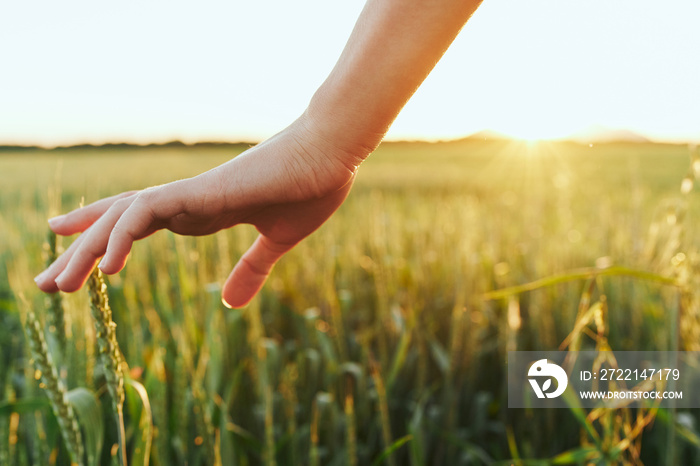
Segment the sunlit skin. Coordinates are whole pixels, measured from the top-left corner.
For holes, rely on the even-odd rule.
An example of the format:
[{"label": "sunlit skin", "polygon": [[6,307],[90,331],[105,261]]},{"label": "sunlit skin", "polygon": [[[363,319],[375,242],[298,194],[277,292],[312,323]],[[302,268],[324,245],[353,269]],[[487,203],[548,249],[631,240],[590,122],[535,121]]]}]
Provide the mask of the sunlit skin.
[{"label": "sunlit skin", "polygon": [[253,224],[261,235],[241,258],[226,281],[221,294],[224,303],[232,307],[245,306],[262,287],[273,266],[283,255],[327,220],[346,198],[360,164],[377,146],[403,106],[432,69],[480,2],[474,1],[370,0],[366,5],[336,66],[314,96],[306,112],[282,132],[221,166],[195,177],[136,192],[128,192],[104,199],[50,221],[50,226],[57,234],[68,235],[83,232],[56,261],[34,280],[44,292],[75,291],[82,287],[98,260],[104,273],[113,274],[122,270],[134,242],[164,228],[183,235],[207,235],[242,223]]}]

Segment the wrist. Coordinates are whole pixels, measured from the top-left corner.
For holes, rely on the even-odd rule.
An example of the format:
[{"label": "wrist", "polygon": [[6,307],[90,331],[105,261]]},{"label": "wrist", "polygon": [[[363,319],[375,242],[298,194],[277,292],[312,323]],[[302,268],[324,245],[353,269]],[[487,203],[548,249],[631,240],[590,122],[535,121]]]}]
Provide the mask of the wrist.
[{"label": "wrist", "polygon": [[336,149],[352,158],[359,158],[361,162],[374,151],[383,138],[388,128],[384,125],[378,125],[371,121],[371,115],[356,115],[352,113],[351,105],[347,100],[337,101],[323,85],[314,95],[302,117],[311,131],[335,146]]}]

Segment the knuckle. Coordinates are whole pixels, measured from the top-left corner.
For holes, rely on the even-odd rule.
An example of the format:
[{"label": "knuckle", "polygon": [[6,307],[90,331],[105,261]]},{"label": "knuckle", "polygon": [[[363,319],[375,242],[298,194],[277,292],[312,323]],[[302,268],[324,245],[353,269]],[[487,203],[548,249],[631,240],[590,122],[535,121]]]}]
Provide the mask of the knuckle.
[{"label": "knuckle", "polygon": [[153,199],[153,193],[152,188],[150,188],[139,192],[136,196],[134,200],[134,203],[142,204],[146,204]]},{"label": "knuckle", "polygon": [[80,257],[81,255],[85,255],[91,259],[95,259],[101,257],[104,252],[104,248],[99,245],[97,241],[93,240],[89,240],[84,243],[81,248],[83,253],[76,256],[76,257]]},{"label": "knuckle", "polygon": [[290,250],[296,243],[288,243],[277,241],[272,240],[263,236],[262,236],[260,241],[263,247],[269,252],[275,255],[280,256]]},{"label": "knuckle", "polygon": [[112,230],[110,234],[110,242],[114,241],[115,239],[118,240],[125,236],[130,236],[128,228],[123,225],[123,222],[117,222]]},{"label": "knuckle", "polygon": [[123,211],[127,209],[131,203],[132,202],[131,198],[124,198],[117,200],[112,206],[110,210],[121,211]]},{"label": "knuckle", "polygon": [[127,222],[121,219],[115,225],[110,235],[110,241],[116,240],[121,241],[122,239],[126,239],[132,241],[136,240],[139,236],[140,232],[139,225],[132,221]]},{"label": "knuckle", "polygon": [[156,201],[158,196],[162,192],[163,186],[154,186],[142,190],[137,192],[135,196],[134,202],[143,203],[150,203]]},{"label": "knuckle", "polygon": [[249,270],[251,272],[255,275],[264,276],[268,275],[268,271],[255,262],[244,256],[240,260]]},{"label": "knuckle", "polygon": [[152,207],[156,202],[155,198],[156,194],[149,189],[141,192],[138,194],[129,208],[130,212],[129,213],[131,216],[136,215],[140,217],[145,215],[149,217],[153,217],[153,211]]}]

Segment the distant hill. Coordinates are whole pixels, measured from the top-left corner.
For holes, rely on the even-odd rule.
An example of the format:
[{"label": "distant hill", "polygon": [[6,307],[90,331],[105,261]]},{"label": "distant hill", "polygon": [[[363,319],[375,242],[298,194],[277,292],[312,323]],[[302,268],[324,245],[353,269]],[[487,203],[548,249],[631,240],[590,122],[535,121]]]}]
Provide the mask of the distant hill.
[{"label": "distant hill", "polygon": [[[558,141],[571,141],[584,144],[597,143],[627,142],[638,143],[648,143],[652,141],[645,137],[632,131],[624,129],[615,129],[606,127],[599,125],[592,125],[567,137],[557,138],[553,140]],[[492,130],[483,130],[472,134],[464,139],[471,140],[502,141],[515,139],[502,133]]]},{"label": "distant hill", "polygon": [[243,142],[199,142],[188,144],[178,140],[162,143],[141,144],[125,143],[108,143],[97,145],[87,143],[67,146],[59,146],[52,148],[47,148],[39,146],[0,145],[0,152],[37,151],[60,151],[69,150],[73,151],[80,150],[119,150],[123,151],[128,150],[154,149],[193,148],[219,148],[238,147],[242,146],[249,147],[255,145],[255,143]]},{"label": "distant hill", "polygon": [[[32,145],[23,146],[19,145],[0,145],[0,153],[6,152],[31,151],[55,151],[59,152],[65,150],[116,150],[125,151],[145,149],[154,149],[223,148],[244,146],[246,148],[254,146],[255,142],[207,142],[185,143],[178,140],[161,143],[142,144],[126,143],[108,143],[100,145],[88,144],[80,144],[50,148]],[[654,142],[635,132],[624,129],[613,129],[597,125],[593,125],[567,137],[555,139],[555,141],[571,141],[584,144],[621,142],[642,143]],[[472,134],[464,138],[451,140],[445,140],[441,142],[477,141],[510,141],[516,139],[494,130],[485,129]],[[418,141],[386,141],[390,143],[399,143],[422,142]]]},{"label": "distant hill", "polygon": [[622,129],[613,129],[597,125],[593,125],[578,132],[564,139],[586,144],[595,143],[627,142],[640,143],[647,143],[652,142],[647,138],[630,130]]},{"label": "distant hill", "polygon": [[486,140],[492,140],[497,141],[504,140],[508,140],[513,139],[506,135],[492,130],[483,130],[472,134],[465,139]]}]

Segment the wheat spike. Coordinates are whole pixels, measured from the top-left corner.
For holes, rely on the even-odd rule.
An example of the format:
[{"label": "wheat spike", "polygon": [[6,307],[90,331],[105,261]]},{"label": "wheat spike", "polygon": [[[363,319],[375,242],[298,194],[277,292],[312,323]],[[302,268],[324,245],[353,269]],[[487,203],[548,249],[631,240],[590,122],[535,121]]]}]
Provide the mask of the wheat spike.
[{"label": "wheat spike", "polygon": [[66,401],[66,390],[59,378],[50,354],[39,322],[33,312],[28,312],[26,317],[25,330],[34,361],[34,365],[40,376],[42,387],[49,398],[67,448],[73,463],[79,465],[83,464],[84,449],[79,425],[73,407]]},{"label": "wheat spike", "polygon": [[88,288],[90,299],[90,306],[94,321],[99,357],[103,367],[107,388],[112,398],[114,410],[119,411],[123,405],[125,397],[124,390],[124,377],[121,365],[122,358],[116,337],[116,325],[112,319],[112,312],[108,302],[105,283],[101,271],[96,268],[88,279]]},{"label": "wheat spike", "polygon": [[[65,357],[65,353],[67,344],[66,332],[65,313],[63,302],[63,298],[60,292],[56,292],[48,295],[46,299],[47,313],[46,317],[49,330],[55,337],[61,351],[61,355]],[[49,230],[47,237],[45,246],[46,250],[46,267],[52,264],[58,257],[57,250],[57,239],[56,235],[53,231]]]}]

